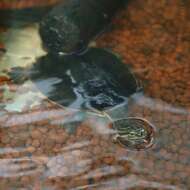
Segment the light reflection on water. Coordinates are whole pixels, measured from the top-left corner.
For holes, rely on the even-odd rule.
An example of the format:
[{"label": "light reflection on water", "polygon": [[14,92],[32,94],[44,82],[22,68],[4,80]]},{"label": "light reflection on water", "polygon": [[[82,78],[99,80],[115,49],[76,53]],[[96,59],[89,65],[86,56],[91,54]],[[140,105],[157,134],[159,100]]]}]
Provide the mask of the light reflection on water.
[{"label": "light reflection on water", "polygon": [[[7,89],[6,94],[1,98],[0,133],[0,185],[5,189],[19,188],[22,189],[89,189],[109,190],[139,189],[143,187],[146,189],[167,189],[176,190],[187,189],[188,185],[190,169],[189,166],[190,148],[189,139],[190,135],[189,122],[190,114],[188,109],[176,107],[165,102],[147,97],[142,95],[140,97],[134,96],[130,101],[129,106],[124,106],[115,110],[110,110],[110,116],[117,118],[120,113],[121,118],[127,115],[144,117],[156,125],[157,129],[156,143],[152,148],[145,151],[130,151],[122,148],[112,141],[113,130],[109,128],[109,119],[101,115],[75,110],[70,110],[62,108],[48,101],[28,80],[24,85],[19,86],[2,86],[2,89]],[[0,69],[1,71],[8,68],[18,66],[25,66],[34,62],[37,58],[45,53],[42,51],[36,27],[29,27],[24,30],[17,30],[15,36],[15,30],[7,32],[6,40],[8,51],[1,60]],[[29,58],[23,60],[23,55]]]}]

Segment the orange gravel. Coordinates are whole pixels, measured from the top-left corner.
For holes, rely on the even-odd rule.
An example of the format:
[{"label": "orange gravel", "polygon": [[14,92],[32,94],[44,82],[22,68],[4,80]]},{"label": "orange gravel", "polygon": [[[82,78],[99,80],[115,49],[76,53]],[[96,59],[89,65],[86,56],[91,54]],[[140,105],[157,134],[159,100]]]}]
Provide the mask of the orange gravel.
[{"label": "orange gravel", "polygon": [[[190,97],[190,11],[190,2],[179,0],[133,0],[125,10],[118,14],[108,32],[96,41],[98,46],[108,48],[119,54],[125,62],[129,64],[144,86],[144,95],[133,102],[128,111],[129,116],[137,116],[145,118],[153,123],[156,127],[156,133],[155,144],[149,149],[142,151],[130,151],[121,147],[112,141],[111,135],[103,133],[100,129],[110,129],[108,124],[101,126],[97,118],[87,117],[79,123],[69,124],[64,123],[69,116],[74,117],[74,112],[69,113],[46,100],[32,109],[27,108],[21,113],[9,113],[5,110],[0,110],[0,189],[10,190],[15,189],[38,190],[46,189],[63,190],[79,189],[84,190],[168,190],[186,190],[190,189]],[[4,102],[3,93],[0,89],[0,102]],[[13,84],[12,90],[15,91],[17,86]]]}]

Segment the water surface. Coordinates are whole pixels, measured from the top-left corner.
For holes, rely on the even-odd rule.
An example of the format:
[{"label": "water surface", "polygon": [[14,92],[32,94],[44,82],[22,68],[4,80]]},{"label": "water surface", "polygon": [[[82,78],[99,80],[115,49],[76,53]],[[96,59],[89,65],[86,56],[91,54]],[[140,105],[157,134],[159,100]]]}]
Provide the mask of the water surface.
[{"label": "water surface", "polygon": [[[190,189],[190,141],[190,115],[189,78],[190,74],[189,59],[189,43],[188,39],[189,28],[188,11],[189,5],[178,5],[180,1],[174,1],[163,4],[159,2],[155,3],[135,1],[129,5],[128,9],[119,15],[113,29],[97,41],[97,46],[109,48],[120,54],[125,62],[130,64],[133,71],[141,80],[144,87],[144,94],[138,94],[130,99],[127,105],[119,107],[109,112],[112,118],[131,116],[137,116],[147,119],[156,126],[156,136],[154,145],[148,149],[140,151],[132,151],[122,147],[112,139],[113,131],[110,127],[110,121],[106,116],[95,113],[65,108],[47,99],[31,81],[27,79],[21,84],[10,81],[0,80],[0,189],[35,189],[60,190],[64,189],[77,190],[81,189],[116,190],[152,189],[183,190]],[[38,25],[34,24],[21,28],[12,28],[1,34],[1,38],[5,45],[6,53],[1,53],[0,62],[0,76],[7,78],[6,70],[16,66],[26,67],[36,62],[39,57],[47,54],[42,50],[38,32]],[[159,12],[163,15],[160,19]],[[173,11],[168,13],[168,9]]]}]

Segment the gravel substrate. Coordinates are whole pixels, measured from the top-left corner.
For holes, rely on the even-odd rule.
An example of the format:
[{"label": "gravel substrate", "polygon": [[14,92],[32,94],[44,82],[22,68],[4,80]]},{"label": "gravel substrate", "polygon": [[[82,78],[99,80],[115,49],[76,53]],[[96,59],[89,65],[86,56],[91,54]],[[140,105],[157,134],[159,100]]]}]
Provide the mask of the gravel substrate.
[{"label": "gravel substrate", "polygon": [[[76,112],[63,109],[46,100],[42,101],[40,105],[34,106],[32,109],[26,106],[21,113],[7,111],[3,109],[0,110],[0,189],[10,190],[14,189],[33,190],[68,190],[90,189],[99,190],[185,190],[190,189],[190,91],[190,15],[189,11],[190,7],[189,1],[175,0],[164,0],[160,1],[150,0],[133,0],[126,9],[117,16],[108,32],[97,41],[97,46],[108,48],[119,54],[125,62],[130,64],[133,70],[144,85],[144,95],[135,99],[129,110],[128,116],[140,116],[152,122],[156,127],[156,138],[153,146],[147,150],[137,151],[127,150],[112,141],[112,130],[107,119],[89,114],[83,119],[76,119],[75,123],[67,122],[71,118],[76,118]],[[1,77],[0,82],[0,103],[11,102],[11,99],[3,99],[4,84],[8,84],[12,92],[17,91],[17,86],[6,77]]]}]

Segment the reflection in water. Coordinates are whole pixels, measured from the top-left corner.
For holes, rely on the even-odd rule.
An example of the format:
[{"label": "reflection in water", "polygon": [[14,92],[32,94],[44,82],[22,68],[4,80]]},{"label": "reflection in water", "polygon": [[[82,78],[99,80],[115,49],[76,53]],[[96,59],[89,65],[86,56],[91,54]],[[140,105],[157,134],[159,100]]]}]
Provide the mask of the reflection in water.
[{"label": "reflection in water", "polygon": [[[102,190],[106,189],[105,188],[109,190],[113,190],[118,189],[116,190],[134,189],[143,189],[141,188],[147,189],[151,189],[158,190],[156,189],[169,190],[181,190],[184,188],[173,186],[175,185],[163,185],[162,183],[158,183],[153,181],[149,181],[143,180],[134,175],[130,175],[126,178],[127,177],[121,177],[116,180],[117,179],[115,179],[98,184],[98,189]],[[122,184],[121,187],[118,187],[118,181],[120,185],[121,184]],[[81,189],[79,188],[74,188],[77,189]]]},{"label": "reflection in water", "polygon": [[[8,73],[13,81],[18,83],[25,80],[25,77],[31,80],[38,88],[44,96],[59,105],[74,109],[84,110],[106,115],[105,111],[114,110],[115,106],[122,108],[123,104],[127,109],[127,105],[131,96],[139,93],[141,87],[137,83],[136,79],[127,66],[119,60],[117,56],[102,49],[91,48],[84,54],[80,55],[56,56],[51,54],[41,58],[30,68],[25,69],[16,67],[14,68]],[[113,121],[111,117],[107,115],[110,120],[117,129],[118,135],[115,139],[115,142],[118,142],[125,147],[138,150],[150,147],[152,145],[154,133],[153,132],[154,128],[149,122],[143,119],[135,118],[130,118],[120,119],[123,116],[118,114],[120,120]],[[77,124],[72,121],[66,126],[71,130],[75,130]],[[67,123],[63,121],[64,127]],[[147,134],[143,135],[140,135],[142,132]],[[118,125],[122,125],[123,126],[118,128]],[[107,132],[103,128],[102,131]],[[133,134],[133,138],[131,138],[132,132]],[[142,131],[139,134],[138,130]],[[120,132],[122,127],[122,133]]]},{"label": "reflection in water", "polygon": [[54,157],[50,158],[47,164],[47,169],[45,174],[47,178],[60,177],[72,177],[83,174],[84,173],[89,170],[92,161],[90,158],[90,154],[87,152],[79,150],[75,150],[67,153],[62,153],[64,154]]},{"label": "reflection in water", "polygon": [[19,158],[17,159],[1,159],[0,162],[0,177],[15,177],[31,175],[36,175],[34,174],[38,173],[43,170],[43,167],[41,166],[37,163],[36,164],[34,159],[24,158]]},{"label": "reflection in water", "polygon": [[[133,96],[134,101],[136,101],[140,106],[144,106],[149,108],[153,110],[164,111],[172,113],[188,115],[190,114],[190,111],[187,109],[185,109],[181,107],[174,106],[165,102],[160,100],[152,99],[150,97],[142,96],[143,95],[139,96],[138,94]],[[157,105],[155,108],[155,104]]]},{"label": "reflection in water", "polygon": [[[172,152],[167,154],[172,154],[172,156],[165,159],[166,154],[160,157],[163,153],[159,146],[163,147],[166,145],[172,148],[168,148],[175,151],[175,147],[172,147],[173,141],[168,138],[165,132],[159,134],[163,144],[159,143],[153,149],[146,152],[131,152],[121,148],[108,140],[112,134],[112,130],[108,127],[109,121],[107,118],[100,118],[95,114],[85,114],[74,111],[61,109],[56,106],[51,105],[48,109],[44,108],[40,110],[32,111],[29,113],[14,113],[2,122],[8,127],[1,128],[1,152],[0,156],[2,157],[0,168],[1,174],[1,179],[6,187],[10,187],[16,183],[18,188],[27,187],[26,183],[34,186],[40,188],[67,189],[86,189],[90,188],[101,189],[119,189],[123,190],[127,188],[139,188],[139,187],[163,189],[183,189],[183,186],[173,185],[164,182],[159,176],[160,169],[152,164],[154,158],[161,162],[162,167],[172,167],[167,165],[168,159],[175,159],[177,163],[183,167],[183,159],[177,157],[175,158]],[[68,130],[70,121],[72,123],[72,117],[75,121],[75,130]],[[130,114],[136,113],[136,104],[131,108]],[[173,179],[169,171],[164,173],[168,179]],[[175,121],[177,116],[171,114],[170,120]],[[173,129],[165,128],[169,132],[179,129],[174,127]],[[5,180],[10,178],[13,184],[10,184]],[[181,155],[187,156],[189,153],[182,152]],[[152,112],[152,116],[157,115],[157,112]],[[61,118],[63,122],[55,122],[60,120]],[[143,108],[144,111],[149,108]],[[167,139],[167,143],[163,142]]]},{"label": "reflection in water", "polygon": [[94,109],[100,111],[108,109],[123,103],[133,94],[139,90],[135,78],[127,66],[120,61],[115,55],[104,50],[92,48],[86,53],[84,55],[60,56],[47,55],[41,58],[30,68],[22,72],[17,68],[13,69],[10,73],[13,79],[18,78],[18,74],[21,79],[24,75],[28,76],[45,96],[61,105],[72,108],[79,109]]},{"label": "reflection in water", "polygon": [[[69,116],[70,114],[73,115],[71,111],[71,113],[67,111],[59,109],[57,110],[53,109],[48,111],[47,110],[39,111],[34,111],[30,113],[24,113],[20,114],[16,113],[9,117],[9,119],[8,120],[5,116],[4,118],[6,119],[1,122],[4,122],[4,127],[8,127],[20,125],[25,125],[47,120],[52,117],[53,118],[59,117],[58,118],[64,117],[64,119],[67,115]],[[3,115],[6,116],[6,115],[7,114]]]},{"label": "reflection in water", "polygon": [[[185,190],[190,188],[190,151],[190,147],[189,80],[189,54],[188,50],[189,38],[188,20],[184,22],[189,9],[189,5],[179,9],[175,1],[170,2],[166,5],[157,1],[151,4],[144,1],[132,1],[129,11],[124,12],[122,18],[126,18],[127,22],[118,20],[117,24],[121,23],[120,32],[115,28],[113,32],[105,37],[104,48],[107,43],[122,55],[126,61],[132,63],[134,73],[138,73],[145,86],[145,95],[132,96],[125,106],[117,107],[108,111],[112,118],[117,119],[119,115],[123,118],[127,116],[133,117],[137,116],[145,118],[155,124],[157,128],[155,145],[145,151],[131,151],[124,149],[113,142],[111,138],[114,134],[107,118],[98,114],[87,113],[64,109],[47,100],[35,87],[21,83],[17,85],[10,81],[6,82],[1,79],[0,90],[0,189],[10,190],[14,189],[25,190],[80,190],[85,189],[108,190],[139,190],[143,189],[166,190]],[[3,70],[18,66],[29,66],[45,53],[41,49],[36,26],[29,26],[24,29],[14,29],[7,32],[5,38],[7,51],[0,60],[0,73],[4,75]],[[31,93],[37,96],[28,99],[25,92],[31,97]],[[20,99],[24,99],[24,104],[20,105]],[[166,12],[160,17],[157,13]],[[136,3],[142,3],[142,6],[136,6]],[[6,84],[7,92],[3,93]],[[185,15],[183,19],[176,17]],[[53,78],[52,82],[60,82]],[[142,7],[146,7],[147,11],[142,10]],[[67,72],[68,78],[71,73]]]},{"label": "reflection in water", "polygon": [[5,44],[6,52],[1,61],[0,68],[1,71],[5,69],[8,69],[17,66],[21,66],[21,67],[29,65],[31,65],[31,63],[35,62],[36,58],[45,54],[41,47],[41,42],[38,34],[37,25],[31,25],[33,26],[28,25],[23,31],[22,28],[14,28],[10,30],[7,31],[5,35],[2,36],[3,40]]}]

